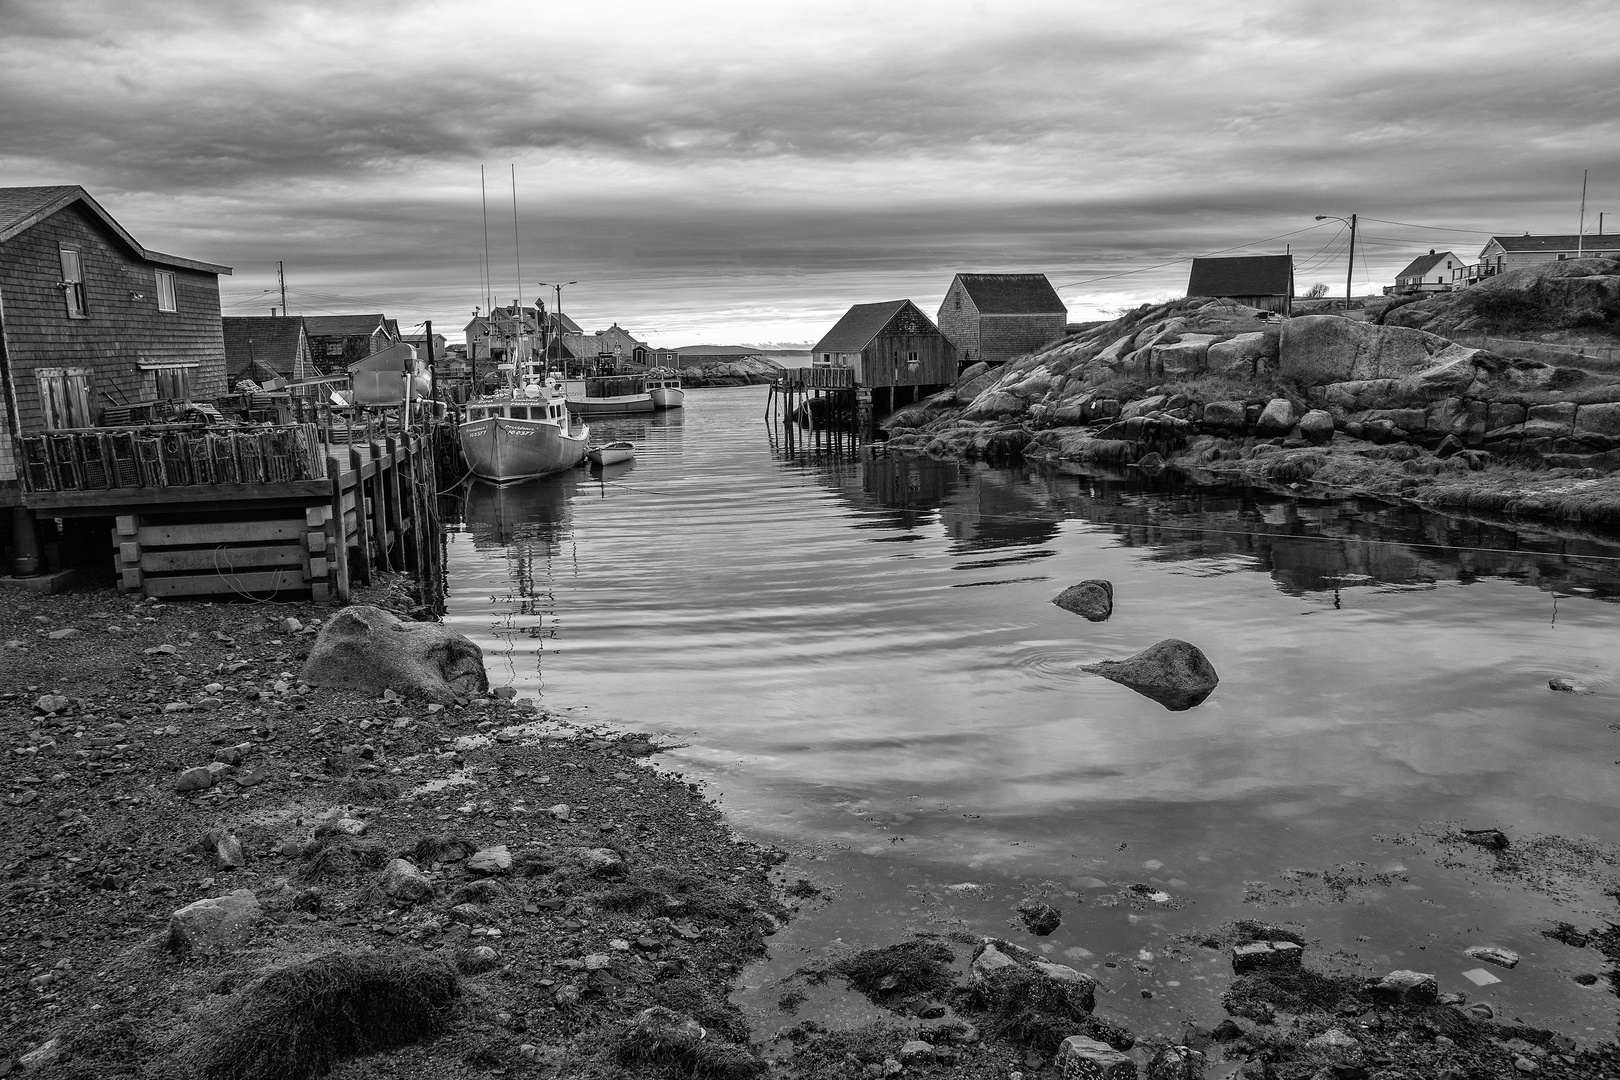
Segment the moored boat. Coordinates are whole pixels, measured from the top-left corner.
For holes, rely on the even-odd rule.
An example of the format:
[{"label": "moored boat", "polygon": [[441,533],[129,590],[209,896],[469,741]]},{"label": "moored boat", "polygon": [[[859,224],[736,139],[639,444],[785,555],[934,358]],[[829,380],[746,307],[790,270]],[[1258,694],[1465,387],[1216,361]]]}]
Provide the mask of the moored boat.
[{"label": "moored boat", "polygon": [[617,441],[612,443],[591,447],[587,453],[588,460],[593,464],[599,466],[609,466],[632,460],[634,456],[634,445],[626,441]]},{"label": "moored boat", "polygon": [[605,377],[571,378],[564,381],[568,410],[576,416],[623,415],[655,411],[654,401],[641,376],[603,376]]},{"label": "moored boat", "polygon": [[589,445],[589,426],[571,424],[566,396],[552,379],[544,383],[532,382],[521,392],[507,392],[478,398],[466,405],[466,418],[457,428],[461,447],[472,473],[482,479],[503,482],[539,477],[577,466],[583,461]]},{"label": "moored boat", "polygon": [[682,408],[684,400],[684,390],[681,385],[679,373],[650,372],[647,378],[648,390],[656,410],[668,410]]}]

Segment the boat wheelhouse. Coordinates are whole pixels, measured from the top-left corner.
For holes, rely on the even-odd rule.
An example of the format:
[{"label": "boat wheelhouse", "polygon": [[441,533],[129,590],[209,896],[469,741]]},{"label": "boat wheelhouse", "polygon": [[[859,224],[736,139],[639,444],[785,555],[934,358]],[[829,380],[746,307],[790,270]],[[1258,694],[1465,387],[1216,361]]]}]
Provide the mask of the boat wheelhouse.
[{"label": "boat wheelhouse", "polygon": [[473,474],[483,479],[500,482],[538,477],[580,465],[588,449],[589,427],[571,424],[566,396],[555,381],[548,378],[545,383],[531,382],[521,393],[511,392],[478,398],[466,406],[466,418],[459,427],[461,447]]}]

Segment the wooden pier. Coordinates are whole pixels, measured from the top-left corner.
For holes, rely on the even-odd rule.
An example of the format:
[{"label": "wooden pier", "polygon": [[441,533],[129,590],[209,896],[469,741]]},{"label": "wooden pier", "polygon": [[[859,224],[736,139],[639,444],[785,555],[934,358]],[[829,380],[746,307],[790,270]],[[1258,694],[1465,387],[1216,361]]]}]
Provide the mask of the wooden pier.
[{"label": "wooden pier", "polygon": [[111,549],[120,590],[152,597],[222,594],[253,596],[304,594],[317,601],[349,599],[352,583],[369,583],[373,569],[413,572],[423,581],[438,579],[437,453],[434,427],[401,428],[398,413],[361,418],[232,431],[189,431],[146,428],[65,430],[25,441],[28,458],[22,506],[39,518],[112,518]]}]

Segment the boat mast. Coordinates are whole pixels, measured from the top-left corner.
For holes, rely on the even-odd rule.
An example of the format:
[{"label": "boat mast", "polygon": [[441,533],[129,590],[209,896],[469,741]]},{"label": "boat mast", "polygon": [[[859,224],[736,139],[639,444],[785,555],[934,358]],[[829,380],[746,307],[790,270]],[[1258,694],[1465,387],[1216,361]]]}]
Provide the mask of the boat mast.
[{"label": "boat mast", "polygon": [[[523,330],[521,258],[519,248],[519,234],[515,169],[515,163],[510,163],[511,176],[514,228],[514,250],[517,288],[515,305],[516,311],[516,345],[513,352],[522,349],[524,337]],[[520,374],[517,367],[517,358],[513,355],[515,384],[520,387],[523,383],[522,376],[530,375],[528,357],[524,358],[523,365],[524,369]]]}]

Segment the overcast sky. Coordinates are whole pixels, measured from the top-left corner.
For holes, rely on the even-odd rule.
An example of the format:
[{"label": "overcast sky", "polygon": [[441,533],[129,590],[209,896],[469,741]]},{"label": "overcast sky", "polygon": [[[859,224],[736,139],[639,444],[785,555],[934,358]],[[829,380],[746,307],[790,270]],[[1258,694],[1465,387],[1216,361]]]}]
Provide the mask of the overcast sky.
[{"label": "overcast sky", "polygon": [[1620,7],[1613,0],[1233,3],[838,2],[315,3],[192,0],[0,0],[0,185],[81,183],[146,246],[234,266],[224,285],[226,314],[269,313],[277,260],[284,260],[293,312],[378,311],[456,333],[485,296],[479,166],[487,167],[491,291],[504,303],[516,294],[511,166],[516,168],[522,296],[532,299],[538,281],[570,281],[563,307],[591,329],[616,321],[657,344],[814,341],[850,303],[909,297],[933,313],[956,270],[1045,271],[1078,319],[1183,292],[1193,254],[1294,251],[1301,289],[1320,280],[1343,292],[1345,234],[1315,214],[1367,217],[1358,244],[1357,289],[1386,284],[1411,257],[1434,247],[1473,258],[1489,232],[1575,232],[1583,168],[1591,172],[1587,227],[1620,231]]}]

